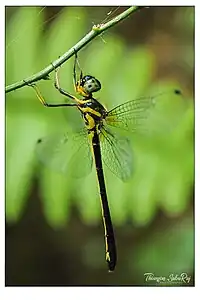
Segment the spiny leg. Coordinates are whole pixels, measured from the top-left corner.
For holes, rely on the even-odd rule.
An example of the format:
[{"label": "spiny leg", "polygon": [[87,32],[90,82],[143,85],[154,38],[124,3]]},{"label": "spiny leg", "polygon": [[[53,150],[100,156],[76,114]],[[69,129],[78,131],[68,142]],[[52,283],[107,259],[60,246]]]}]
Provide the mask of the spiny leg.
[{"label": "spiny leg", "polygon": [[41,93],[38,88],[35,84],[27,84],[27,85],[32,87],[35,90],[36,94],[37,97],[42,104],[43,105],[47,107],[54,107],[69,106],[77,106],[76,104],[72,103],[68,104],[64,103],[60,104],[51,104],[47,103]]},{"label": "spiny leg", "polygon": [[55,87],[61,94],[70,98],[77,102],[79,104],[83,104],[90,101],[91,100],[82,100],[77,98],[71,94],[67,92],[63,89],[60,86],[58,73],[59,71],[59,69],[55,69],[55,79],[54,83]]},{"label": "spiny leg", "polygon": [[75,51],[75,57],[73,71],[73,78],[75,90],[76,90],[76,85],[77,81],[76,74],[76,70],[77,58],[77,54]]},{"label": "spiny leg", "polygon": [[69,98],[75,100],[76,102],[76,97],[67,92],[62,88],[60,86],[59,77],[58,75],[59,69],[55,69],[55,76],[54,85],[57,90],[63,95],[69,97]]},{"label": "spiny leg", "polygon": [[[81,81],[83,77],[83,73],[80,66],[78,59],[77,53],[75,49],[74,48],[75,56],[74,65],[73,72],[74,86],[76,93],[77,91],[78,82],[79,82]],[[80,76],[78,81],[77,80],[76,72],[76,68],[77,64],[80,71]]]},{"label": "spiny leg", "polygon": [[78,60],[78,56],[76,50],[74,50],[75,52],[74,68],[73,70],[74,80],[75,85],[77,83],[76,72],[76,67],[77,65],[81,73],[80,74],[80,81],[82,79],[83,75],[82,68],[81,70],[80,64]]}]

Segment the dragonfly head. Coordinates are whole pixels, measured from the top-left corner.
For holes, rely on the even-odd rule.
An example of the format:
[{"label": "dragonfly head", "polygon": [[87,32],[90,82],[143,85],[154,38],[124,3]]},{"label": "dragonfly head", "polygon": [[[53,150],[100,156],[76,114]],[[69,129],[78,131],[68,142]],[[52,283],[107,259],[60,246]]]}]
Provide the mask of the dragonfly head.
[{"label": "dragonfly head", "polygon": [[101,84],[94,76],[88,75],[84,75],[80,80],[77,85],[77,92],[83,96],[84,96],[88,97],[92,95],[93,92],[96,92],[100,90],[101,88]]}]

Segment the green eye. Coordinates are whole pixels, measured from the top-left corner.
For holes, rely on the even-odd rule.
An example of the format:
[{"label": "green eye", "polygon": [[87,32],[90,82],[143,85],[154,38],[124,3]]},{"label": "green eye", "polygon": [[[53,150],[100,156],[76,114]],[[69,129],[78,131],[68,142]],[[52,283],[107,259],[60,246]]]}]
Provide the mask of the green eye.
[{"label": "green eye", "polygon": [[97,91],[101,89],[101,85],[99,81],[94,77],[89,75],[85,75],[87,76],[84,76],[82,80],[84,83],[84,87],[86,92],[88,93],[92,93]]}]

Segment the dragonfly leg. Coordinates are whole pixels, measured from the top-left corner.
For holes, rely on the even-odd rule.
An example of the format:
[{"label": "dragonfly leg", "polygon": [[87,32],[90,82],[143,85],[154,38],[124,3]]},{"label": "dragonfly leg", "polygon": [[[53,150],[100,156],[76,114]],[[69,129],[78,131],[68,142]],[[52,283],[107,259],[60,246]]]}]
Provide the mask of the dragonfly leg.
[{"label": "dragonfly leg", "polygon": [[[78,59],[77,53],[75,49],[74,48],[75,56],[74,64],[73,73],[73,78],[75,91],[77,92],[77,86],[78,86],[80,81],[81,81],[83,77],[83,73],[80,66]],[[78,82],[77,80],[76,71],[76,67],[77,65],[80,71],[80,76]]]},{"label": "dragonfly leg", "polygon": [[55,76],[54,85],[57,90],[63,95],[69,97],[69,98],[75,100],[76,102],[76,97],[67,92],[62,88],[60,87],[59,76],[58,71],[59,73],[59,69],[55,69]]},{"label": "dragonfly leg", "polygon": [[42,104],[43,105],[47,107],[54,107],[69,106],[76,106],[76,104],[72,103],[68,104],[64,103],[58,104],[50,104],[46,102],[40,91],[36,85],[37,84],[27,84],[27,85],[32,87],[35,90],[36,94],[37,97]]},{"label": "dragonfly leg", "polygon": [[[55,69],[55,79],[54,83],[55,87],[61,94],[70,98],[77,102],[78,104],[82,104],[86,102],[86,100],[82,100],[77,98],[71,94],[67,92],[62,88],[60,87],[59,76],[58,71],[59,73],[59,69]],[[77,83],[76,85],[77,87],[79,83]],[[87,100],[88,102],[91,100]]]}]

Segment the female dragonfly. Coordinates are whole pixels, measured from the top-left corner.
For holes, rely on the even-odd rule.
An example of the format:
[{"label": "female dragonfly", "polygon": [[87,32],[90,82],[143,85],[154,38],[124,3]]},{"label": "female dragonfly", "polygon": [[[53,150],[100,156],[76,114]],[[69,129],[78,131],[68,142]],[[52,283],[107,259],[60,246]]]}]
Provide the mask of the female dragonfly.
[{"label": "female dragonfly", "polygon": [[[73,77],[75,90],[82,98],[82,100],[69,93],[60,87],[58,73],[58,69],[55,69],[55,88],[63,95],[73,100],[73,103],[50,104],[46,102],[35,84],[31,85],[36,92],[38,98],[43,105],[47,107],[67,107],[71,106],[75,107],[79,110],[84,121],[85,125],[82,131],[74,135],[64,134],[63,136],[54,138],[49,137],[38,140],[37,150],[40,160],[45,164],[56,167],[65,173],[69,172],[70,168],[69,165],[76,161],[76,168],[78,168],[79,161],[87,162],[88,170],[92,168],[93,159],[95,163],[100,195],[103,222],[105,234],[105,245],[106,259],[109,271],[114,271],[117,260],[117,255],[114,232],[108,202],[102,162],[117,176],[125,182],[132,174],[132,150],[128,139],[125,137],[110,131],[107,125],[133,131],[136,131],[143,121],[148,115],[150,109],[154,106],[155,98],[159,96],[149,97],[145,97],[130,101],[120,105],[114,108],[109,111],[93,97],[93,93],[101,89],[101,82],[93,76],[83,74],[78,61],[76,51],[73,72]],[[68,153],[69,145],[77,142],[77,148],[73,156],[68,159],[68,163],[64,163]],[[77,81],[77,65],[80,71],[79,79]],[[179,94],[177,90],[173,92]]]}]

